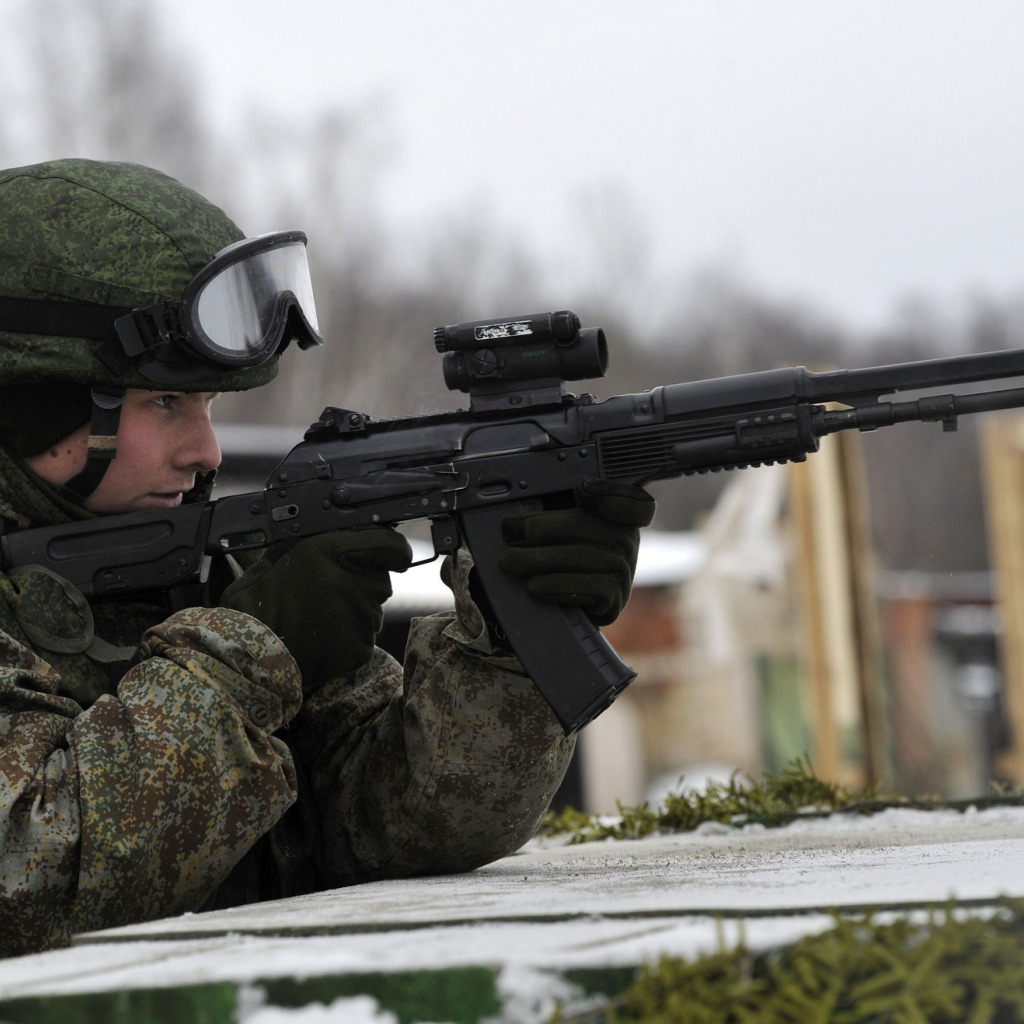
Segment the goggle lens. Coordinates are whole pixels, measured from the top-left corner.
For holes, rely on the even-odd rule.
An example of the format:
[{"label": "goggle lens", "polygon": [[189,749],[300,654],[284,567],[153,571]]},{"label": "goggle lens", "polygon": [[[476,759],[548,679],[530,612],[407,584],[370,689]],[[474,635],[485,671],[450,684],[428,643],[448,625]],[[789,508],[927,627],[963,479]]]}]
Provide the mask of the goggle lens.
[{"label": "goggle lens", "polygon": [[249,362],[280,340],[283,324],[293,306],[297,305],[308,326],[319,335],[319,329],[304,242],[290,241],[244,257],[223,267],[202,284],[193,300],[191,315],[193,326],[208,347],[229,362]]}]

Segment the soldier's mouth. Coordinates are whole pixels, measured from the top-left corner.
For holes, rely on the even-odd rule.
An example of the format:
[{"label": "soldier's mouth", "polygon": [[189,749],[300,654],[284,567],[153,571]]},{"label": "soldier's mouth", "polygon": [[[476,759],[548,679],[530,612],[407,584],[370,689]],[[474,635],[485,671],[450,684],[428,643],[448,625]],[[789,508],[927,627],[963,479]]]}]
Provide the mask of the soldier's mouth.
[{"label": "soldier's mouth", "polygon": [[161,508],[171,508],[179,506],[183,500],[184,492],[180,491],[173,492],[151,492],[147,497],[146,501],[154,507]]}]

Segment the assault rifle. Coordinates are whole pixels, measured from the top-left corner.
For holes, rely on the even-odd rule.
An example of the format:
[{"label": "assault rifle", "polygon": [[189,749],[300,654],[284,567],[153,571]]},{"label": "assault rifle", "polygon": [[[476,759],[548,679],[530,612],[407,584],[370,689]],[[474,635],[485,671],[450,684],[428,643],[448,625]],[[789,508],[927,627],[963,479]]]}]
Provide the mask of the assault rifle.
[{"label": "assault rifle", "polygon": [[583,611],[537,603],[498,567],[502,519],[512,511],[539,508],[562,499],[578,485],[595,478],[638,485],[686,475],[804,460],[825,435],[849,429],[866,431],[911,420],[936,421],[953,431],[960,415],[1024,406],[1024,387],[974,393],[935,394],[900,402],[880,400],[896,392],[932,390],[1024,375],[1024,350],[1010,350],[859,369],[814,373],[800,366],[670,385],[602,400],[566,391],[566,382],[602,377],[607,368],[607,342],[601,328],[583,328],[571,310],[440,327],[434,334],[448,388],[469,394],[469,410],[379,421],[357,411],[328,407],[273,472],[263,490],[201,503],[6,534],[0,541],[3,568],[37,563],[66,578],[91,599],[117,598],[149,591],[194,587],[205,582],[212,557],[333,530],[428,520],[436,558],[468,543],[485,593],[505,637],[569,734],[602,712],[635,677]]}]

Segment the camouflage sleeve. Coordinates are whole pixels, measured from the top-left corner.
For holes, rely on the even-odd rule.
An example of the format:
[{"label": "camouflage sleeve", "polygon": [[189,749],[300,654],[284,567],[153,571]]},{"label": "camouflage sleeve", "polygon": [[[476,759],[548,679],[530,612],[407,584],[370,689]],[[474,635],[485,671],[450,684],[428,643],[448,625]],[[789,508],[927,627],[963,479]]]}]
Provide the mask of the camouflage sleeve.
[{"label": "camouflage sleeve", "polygon": [[296,796],[294,764],[284,744],[269,735],[297,712],[301,685],[294,662],[273,634],[248,616],[219,609],[187,609],[145,633],[142,659],[121,679],[116,697],[107,693],[85,709],[59,693],[60,677],[53,668],[4,632],[0,634],[0,904],[0,956],[62,945],[76,932],[196,909],[249,847],[278,819]]},{"label": "camouflage sleeve", "polygon": [[491,647],[482,617],[470,599],[466,583],[471,561],[463,554],[450,577],[458,611],[414,620],[403,668],[379,649],[366,667],[309,697],[294,725],[292,742],[310,777],[323,822],[321,868],[326,884],[341,885],[378,878],[469,870],[513,852],[532,837],[565,772],[574,746],[516,659]]}]

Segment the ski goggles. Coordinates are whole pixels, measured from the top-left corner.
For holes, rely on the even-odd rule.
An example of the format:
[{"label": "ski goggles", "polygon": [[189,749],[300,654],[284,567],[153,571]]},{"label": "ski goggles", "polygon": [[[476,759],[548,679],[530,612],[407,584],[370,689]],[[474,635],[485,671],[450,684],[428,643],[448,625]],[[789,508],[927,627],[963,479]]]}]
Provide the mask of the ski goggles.
[{"label": "ski goggles", "polygon": [[114,321],[114,330],[126,357],[144,376],[163,384],[186,380],[191,365],[199,375],[212,367],[224,370],[241,370],[264,363],[294,339],[302,349],[322,344],[307,260],[305,233],[291,230],[241,240],[220,251],[189,283],[180,300],[125,312]]}]

